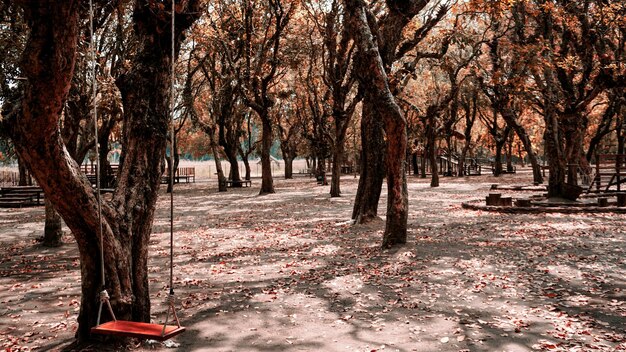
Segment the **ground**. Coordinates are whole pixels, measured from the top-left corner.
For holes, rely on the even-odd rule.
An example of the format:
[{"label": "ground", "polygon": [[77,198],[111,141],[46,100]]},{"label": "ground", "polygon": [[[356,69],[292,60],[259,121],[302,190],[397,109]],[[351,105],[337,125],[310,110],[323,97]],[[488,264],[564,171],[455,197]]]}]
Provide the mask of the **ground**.
[{"label": "ground", "polygon": [[[460,203],[484,197],[492,184],[530,184],[530,174],[526,168],[517,174],[499,177],[443,178],[441,188],[429,188],[429,180],[410,177],[409,243],[397,250],[380,250],[384,221],[354,227],[349,223],[357,182],[353,176],[342,177],[342,198],[330,198],[328,186],[318,186],[312,178],[299,176],[292,180],[276,179],[276,195],[257,196],[260,180],[254,179],[252,188],[231,189],[226,193],[217,193],[215,178],[177,187],[175,199],[175,284],[179,314],[188,331],[165,344],[151,343],[138,346],[136,350],[181,351],[607,351],[626,350],[626,214],[503,214],[463,210]],[[64,236],[65,246],[55,249],[42,248],[35,240],[43,229],[43,208],[0,209],[0,303],[0,344],[6,351],[62,349],[72,342],[80,300],[78,253],[70,235]],[[150,269],[154,322],[164,319],[167,278],[169,198],[161,193],[151,244]],[[386,199],[383,195],[379,211],[384,215]]]}]

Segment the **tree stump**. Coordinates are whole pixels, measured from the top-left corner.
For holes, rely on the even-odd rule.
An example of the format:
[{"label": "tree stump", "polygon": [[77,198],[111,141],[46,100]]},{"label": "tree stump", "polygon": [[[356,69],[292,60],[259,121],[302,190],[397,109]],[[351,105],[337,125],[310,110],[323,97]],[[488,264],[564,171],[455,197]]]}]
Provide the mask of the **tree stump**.
[{"label": "tree stump", "polygon": [[490,193],[486,198],[486,205],[489,206],[498,206],[500,205],[500,201],[501,195],[500,193]]},{"label": "tree stump", "polygon": [[626,206],[626,193],[618,193],[617,196],[617,205],[618,207],[622,207]]},{"label": "tree stump", "polygon": [[531,201],[528,199],[517,199],[515,203],[516,206],[519,207],[530,207],[531,205]]},{"label": "tree stump", "polygon": [[607,207],[608,205],[608,198],[604,197],[599,197],[597,200],[598,206],[601,207]]},{"label": "tree stump", "polygon": [[500,206],[507,207],[513,206],[512,205],[512,197],[501,197],[500,200]]},{"label": "tree stump", "polygon": [[583,188],[579,186],[566,183],[562,185],[562,197],[566,199],[574,201],[579,197],[583,190]]}]

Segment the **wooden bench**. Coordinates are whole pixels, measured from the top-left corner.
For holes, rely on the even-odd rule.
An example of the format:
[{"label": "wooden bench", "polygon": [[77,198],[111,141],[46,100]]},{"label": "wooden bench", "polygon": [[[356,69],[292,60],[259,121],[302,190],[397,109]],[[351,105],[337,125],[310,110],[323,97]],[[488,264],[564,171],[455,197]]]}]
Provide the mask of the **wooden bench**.
[{"label": "wooden bench", "polygon": [[309,175],[307,176],[312,177],[314,174],[314,170],[312,169],[300,169],[298,172],[298,174],[305,175]]},{"label": "wooden bench", "polygon": [[0,207],[8,207],[19,208],[23,206],[34,206],[43,205],[44,195],[43,190],[36,186],[15,186],[11,187],[5,187],[0,190]]},{"label": "wooden bench", "polygon": [[181,180],[185,180],[186,183],[192,182],[195,183],[195,168],[193,167],[178,167],[176,171],[175,177],[176,183],[180,183]]},{"label": "wooden bench", "polygon": [[225,180],[226,186],[229,187],[251,187],[251,180],[241,180],[237,181],[231,180]]}]

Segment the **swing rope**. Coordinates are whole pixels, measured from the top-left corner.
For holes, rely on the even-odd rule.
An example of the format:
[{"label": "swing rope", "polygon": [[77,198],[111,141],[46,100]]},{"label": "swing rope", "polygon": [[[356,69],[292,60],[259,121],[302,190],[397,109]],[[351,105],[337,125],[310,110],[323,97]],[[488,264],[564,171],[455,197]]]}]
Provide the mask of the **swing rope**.
[{"label": "swing rope", "polygon": [[170,168],[169,173],[170,203],[170,262],[169,293],[167,299],[168,309],[164,325],[163,326],[162,335],[164,334],[168,323],[171,311],[176,322],[179,327],[181,326],[175,309],[175,297],[173,287],[173,264],[174,254],[173,250],[174,232],[174,172],[175,154],[174,156],[175,140],[174,111],[175,105],[175,17],[175,0],[172,0],[171,7],[171,61],[170,84],[170,100],[169,104],[170,116]]},{"label": "swing rope", "polygon": [[[181,326],[175,307],[176,302],[173,287],[173,267],[174,253],[173,249],[174,233],[174,190],[173,186],[174,170],[174,156],[175,130],[174,123],[175,89],[175,0],[172,0],[171,17],[171,60],[170,97],[169,107],[170,111],[170,130],[171,130],[169,183],[170,189],[170,245],[169,268],[169,292],[166,302],[168,306],[166,318],[159,335],[156,327],[161,325],[136,322],[117,321],[110,302],[110,296],[106,290],[105,265],[102,213],[102,204],[100,192],[100,158],[98,138],[97,105],[96,57],[94,29],[94,15],[93,0],[89,0],[90,41],[92,86],[92,113],[94,121],[94,130],[96,141],[96,192],[98,211],[100,250],[100,265],[102,290],[99,295],[99,306],[96,327],[92,328],[92,332],[97,333],[156,339],[163,341],[182,332],[186,329]],[[105,303],[115,324],[111,326],[100,325],[102,309]],[[168,326],[171,313],[177,325],[176,327]]]},{"label": "swing rope", "polygon": [[92,114],[94,126],[95,151],[96,165],[96,193],[98,213],[100,249],[100,266],[101,284],[102,290],[99,296],[100,303],[97,318],[97,326],[100,322],[103,304],[106,304],[111,315],[114,321],[117,320],[111,306],[109,299],[109,295],[105,288],[106,283],[104,259],[103,225],[102,220],[101,184],[100,171],[100,146],[98,134],[97,107],[97,90],[96,67],[96,54],[94,28],[94,17],[93,0],[89,0],[90,43],[89,47],[90,53],[92,89]]}]

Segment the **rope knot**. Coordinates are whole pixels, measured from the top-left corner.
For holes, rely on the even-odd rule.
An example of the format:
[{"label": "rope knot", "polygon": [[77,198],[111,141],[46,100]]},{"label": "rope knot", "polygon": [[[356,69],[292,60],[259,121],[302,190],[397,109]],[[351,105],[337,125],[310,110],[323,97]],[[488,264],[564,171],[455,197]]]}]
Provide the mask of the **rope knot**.
[{"label": "rope knot", "polygon": [[172,306],[176,305],[177,300],[175,295],[173,293],[169,293],[166,298],[165,303]]},{"label": "rope knot", "polygon": [[105,303],[109,301],[110,297],[107,291],[105,290],[104,290],[100,292],[99,296],[100,302]]}]

